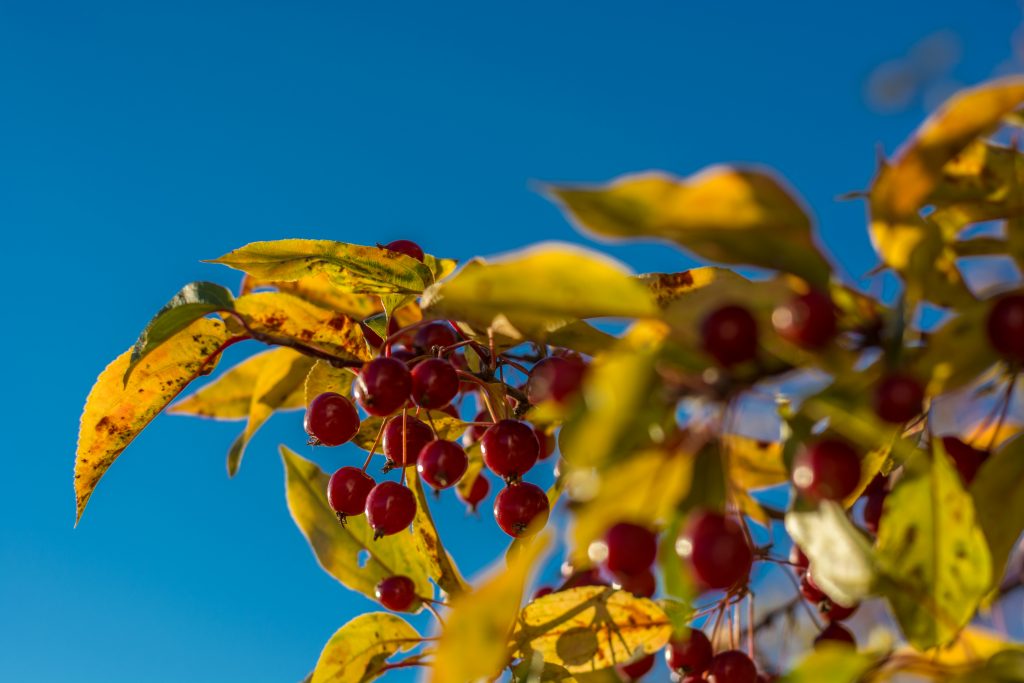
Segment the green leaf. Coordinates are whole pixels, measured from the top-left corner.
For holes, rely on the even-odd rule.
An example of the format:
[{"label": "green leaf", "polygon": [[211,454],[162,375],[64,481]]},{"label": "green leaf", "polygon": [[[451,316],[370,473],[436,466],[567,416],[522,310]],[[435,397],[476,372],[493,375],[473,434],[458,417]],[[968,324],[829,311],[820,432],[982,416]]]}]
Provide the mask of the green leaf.
[{"label": "green leaf", "polygon": [[141,360],[166,341],[198,319],[215,312],[232,310],[234,306],[234,299],[230,291],[215,283],[198,281],[184,286],[151,320],[140,335],[131,351],[130,361],[124,373],[123,384],[127,385],[130,375]]},{"label": "green leaf", "polygon": [[1024,528],[1024,497],[1020,493],[1024,485],[1024,437],[1017,437],[1001,447],[989,457],[980,469],[970,487],[978,522],[987,539],[992,558],[993,582],[999,581],[1012,551]]},{"label": "green leaf", "polygon": [[867,540],[849,519],[841,505],[831,501],[822,501],[816,509],[789,511],[785,517],[785,528],[810,561],[810,571],[816,584],[833,600],[841,605],[852,606],[869,594],[876,574],[873,555]]},{"label": "green leaf", "polygon": [[322,651],[311,678],[311,683],[365,683],[379,677],[388,659],[400,652],[407,651],[418,645],[422,639],[415,629],[404,620],[393,614],[377,612],[364,614],[350,621],[335,632]]},{"label": "green leaf", "polygon": [[850,647],[839,645],[827,645],[813,650],[791,671],[782,678],[780,683],[821,683],[825,681],[829,683],[858,683],[863,675],[875,665],[877,658],[865,653],[861,653]]}]

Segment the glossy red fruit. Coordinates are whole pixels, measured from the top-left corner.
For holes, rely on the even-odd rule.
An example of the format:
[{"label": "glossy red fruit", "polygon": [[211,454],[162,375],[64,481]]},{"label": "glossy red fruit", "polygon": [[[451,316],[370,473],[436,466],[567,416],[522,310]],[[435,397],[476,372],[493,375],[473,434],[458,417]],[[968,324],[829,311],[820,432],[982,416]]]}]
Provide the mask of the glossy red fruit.
[{"label": "glossy red fruit", "polygon": [[818,349],[826,345],[836,334],[837,319],[835,306],[828,295],[816,290],[811,290],[805,294],[799,295],[777,308],[772,315],[772,321],[779,335],[794,344],[806,349]]},{"label": "glossy red fruit", "polygon": [[459,379],[455,369],[448,361],[438,358],[432,358],[423,361],[415,366],[411,372],[412,382],[411,396],[416,405],[428,409],[439,409],[449,404],[459,392]]},{"label": "glossy red fruit", "polygon": [[468,492],[464,494],[460,489],[457,494],[461,500],[468,505],[473,512],[476,512],[479,505],[488,496],[490,489],[490,484],[487,478],[481,472],[474,480]]},{"label": "glossy red fruit", "polygon": [[542,586],[535,591],[533,595],[533,600],[535,600],[545,596],[553,593],[554,589],[549,586]]},{"label": "glossy red fruit", "polygon": [[846,628],[838,623],[833,621],[828,624],[814,640],[814,645],[816,648],[826,644],[833,644],[848,645],[856,647],[856,642],[852,633]]},{"label": "glossy red fruit", "polygon": [[972,482],[981,466],[988,459],[989,451],[976,449],[957,438],[952,436],[947,436],[942,439],[943,446],[947,453],[952,459],[963,483],[967,486]]},{"label": "glossy red fruit", "polygon": [[789,554],[789,562],[799,574],[806,571],[809,565],[809,560],[800,548],[795,544],[793,544]]},{"label": "glossy red fruit", "polygon": [[355,395],[358,402],[369,414],[377,416],[388,416],[403,406],[409,398],[412,386],[412,378],[405,364],[396,358],[380,357],[365,363],[355,382]]},{"label": "glossy red fruit", "polygon": [[752,660],[744,653],[738,650],[728,650],[715,655],[708,669],[707,678],[715,683],[757,683],[758,674],[756,666]]},{"label": "glossy red fruit", "polygon": [[646,527],[627,522],[621,522],[614,525],[606,532],[605,539],[607,554],[605,565],[610,572],[625,575],[634,575],[649,571],[655,560],[657,548],[657,535]]},{"label": "glossy red fruit", "polygon": [[703,631],[691,629],[686,636],[677,640],[671,640],[665,648],[666,661],[670,669],[676,672],[699,675],[706,671],[710,665],[713,657],[713,651],[712,644]]},{"label": "glossy red fruit", "polygon": [[811,498],[822,500],[842,500],[854,492],[859,484],[861,475],[861,464],[859,455],[848,443],[835,439],[823,439],[804,446],[795,457],[792,477],[795,485],[803,494]]},{"label": "glossy red fruit", "polygon": [[885,500],[888,494],[884,489],[869,492],[865,497],[865,504],[863,510],[863,517],[866,528],[873,534],[877,534],[884,507]]},{"label": "glossy red fruit", "polygon": [[458,335],[449,323],[441,321],[428,323],[417,329],[414,337],[413,346],[421,354],[431,353],[435,347],[450,347],[458,342]]},{"label": "glossy red fruit", "polygon": [[446,489],[456,484],[465,473],[468,467],[468,458],[464,450],[456,443],[444,440],[435,440],[428,443],[420,450],[417,460],[417,471],[426,483],[436,489]]},{"label": "glossy red fruit", "polygon": [[627,574],[615,574],[616,583],[621,589],[630,593],[638,597],[651,598],[657,590],[657,581],[653,572],[649,568],[639,573],[626,575]]},{"label": "glossy red fruit", "polygon": [[415,592],[415,583],[408,577],[400,575],[385,577],[376,586],[375,593],[377,599],[387,609],[398,612],[411,611],[419,602]]},{"label": "glossy red fruit", "polygon": [[531,426],[526,423],[509,419],[499,421],[485,431],[480,440],[483,462],[490,470],[499,476],[508,480],[516,480],[530,470],[538,459],[540,447],[538,440]]},{"label": "glossy red fruit", "polygon": [[319,395],[312,400],[304,415],[304,426],[307,433],[321,444],[328,446],[337,446],[347,442],[358,432],[360,422],[358,413],[350,400],[339,394],[332,392],[327,392]]},{"label": "glossy red fruit", "polygon": [[639,679],[651,671],[654,665],[654,654],[650,654],[636,661],[626,665],[622,665],[616,668],[621,676],[628,681],[634,681]]},{"label": "glossy red fruit", "polygon": [[836,622],[845,620],[854,614],[859,607],[859,603],[849,607],[843,606],[833,602],[831,599],[827,598],[819,603],[819,612],[830,621]]},{"label": "glossy red fruit", "polygon": [[923,409],[924,395],[924,389],[921,383],[912,376],[901,373],[892,373],[883,377],[880,382],[876,385],[874,395],[874,408],[876,413],[882,420],[897,424],[904,423],[920,415]]},{"label": "glossy red fruit", "polygon": [[343,522],[346,516],[356,516],[364,513],[366,500],[375,483],[372,477],[356,467],[347,466],[339,469],[333,473],[328,483],[327,496],[329,504]]},{"label": "glossy red fruit", "polygon": [[546,493],[534,484],[524,482],[504,488],[495,498],[494,513],[498,526],[510,536],[518,537],[538,531],[546,523],[549,513],[549,503]]},{"label": "glossy red fruit", "polygon": [[1024,361],[1024,294],[1008,294],[998,298],[992,306],[987,319],[987,333],[990,344],[999,354],[1012,361]]},{"label": "glossy red fruit", "polygon": [[401,239],[393,241],[385,245],[384,248],[404,254],[422,262],[424,261],[424,253],[421,247],[413,241]]},{"label": "glossy red fruit", "polygon": [[531,404],[537,404],[547,400],[563,403],[577,393],[581,384],[586,368],[585,363],[581,359],[553,356],[541,360],[531,370],[526,387],[528,398]]},{"label": "glossy red fruit", "polygon": [[703,321],[701,331],[703,350],[715,359],[720,366],[728,367],[756,359],[758,344],[758,333],[756,320],[747,308],[735,305],[727,305],[712,312]]},{"label": "glossy red fruit", "polygon": [[391,348],[390,358],[401,362],[408,368],[416,364],[413,361],[418,357],[414,351],[400,346],[395,346]]},{"label": "glossy red fruit", "polygon": [[689,560],[698,579],[709,588],[722,589],[731,587],[748,579],[753,559],[752,552],[742,529],[735,520],[712,511],[697,511],[691,515],[683,539],[688,542],[680,544],[684,557]]},{"label": "glossy red fruit", "polygon": [[430,442],[434,440],[434,433],[427,424],[410,415],[399,415],[388,420],[384,427],[382,441],[382,450],[391,467],[399,467],[416,465],[418,453]]},{"label": "glossy red fruit", "polygon": [[810,602],[816,604],[827,598],[826,594],[815,584],[810,573],[806,573],[801,577],[800,584],[800,591],[804,598]]},{"label": "glossy red fruit", "polygon": [[534,432],[537,438],[539,447],[538,458],[539,461],[545,460],[553,454],[556,446],[555,436],[547,434],[540,427],[534,427]]},{"label": "glossy red fruit", "polygon": [[396,482],[386,481],[375,486],[368,495],[365,508],[368,522],[375,532],[375,538],[392,535],[406,529],[413,521],[417,508],[414,494],[407,488]]}]

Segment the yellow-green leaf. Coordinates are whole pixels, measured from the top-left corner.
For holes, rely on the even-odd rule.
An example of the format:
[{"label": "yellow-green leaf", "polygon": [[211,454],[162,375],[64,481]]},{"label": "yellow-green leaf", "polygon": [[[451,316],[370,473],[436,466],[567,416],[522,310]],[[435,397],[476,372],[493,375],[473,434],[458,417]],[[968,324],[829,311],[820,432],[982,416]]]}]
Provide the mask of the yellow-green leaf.
[{"label": "yellow-green leaf", "polygon": [[782,444],[778,442],[759,440],[736,434],[726,434],[721,437],[722,446],[728,465],[727,474],[733,486],[747,491],[776,485],[788,481],[788,473],[782,458]]},{"label": "yellow-green leaf", "polygon": [[115,360],[101,373],[89,394],[81,418],[75,464],[76,523],[80,518],[95,487],[110,466],[142,429],[196,377],[212,370],[221,352],[232,339],[222,322],[200,317],[151,352],[139,363],[126,384],[124,378],[132,351],[127,351]]},{"label": "yellow-green leaf", "polygon": [[[987,339],[986,322],[991,302],[985,301],[960,309],[956,316],[947,321],[931,334],[927,345],[923,351],[913,359],[913,367],[918,376],[929,377],[928,392],[933,395],[954,390],[971,383],[1001,359]],[[970,353],[964,353],[963,349],[970,349]]]},{"label": "yellow-green leaf", "polygon": [[354,370],[346,368],[336,368],[326,361],[318,360],[312,366],[305,380],[304,391],[304,403],[307,407],[316,397],[323,393],[330,392],[348,396],[355,378]]},{"label": "yellow-green leaf", "polygon": [[1024,437],[1017,437],[996,450],[981,467],[970,487],[970,491],[976,510],[978,523],[985,535],[992,556],[993,582],[999,581],[1012,551],[1024,528],[1024,496],[1019,494],[1024,484]]},{"label": "yellow-green leaf", "polygon": [[431,576],[440,588],[450,596],[459,595],[469,589],[450,555],[444,547],[433,519],[421,479],[413,468],[409,470],[410,485],[416,497],[417,511],[413,524],[413,529],[419,549],[418,554],[427,561]]},{"label": "yellow-green leaf", "polygon": [[296,343],[323,351],[344,360],[367,360],[370,356],[358,323],[347,316],[318,307],[293,295],[279,292],[259,292],[241,296],[236,300],[235,311],[245,321],[247,329],[257,338],[264,342],[285,344]]},{"label": "yellow-green leaf", "polygon": [[196,391],[176,402],[167,409],[168,414],[182,415],[228,421],[247,419],[249,414],[255,383],[273,351],[269,350],[252,356],[223,372],[219,376]]},{"label": "yellow-green leaf", "polygon": [[862,676],[877,663],[878,658],[846,646],[825,644],[825,646],[815,648],[791,671],[782,678],[780,683],[856,683],[862,680]]},{"label": "yellow-green leaf", "polygon": [[822,501],[816,509],[789,511],[785,517],[785,527],[795,542],[803,551],[810,561],[810,570],[816,584],[837,603],[850,607],[869,594],[876,575],[874,557],[867,540],[848,518],[842,506],[832,501]]},{"label": "yellow-green leaf", "polygon": [[[461,420],[439,410],[421,411],[417,418],[433,428],[437,438],[452,441],[457,440],[465,430],[467,426]],[[352,438],[352,443],[364,450],[370,451],[377,438],[382,426],[391,417],[380,417],[370,416],[363,419],[357,434]],[[416,417],[416,412],[409,412],[410,417]],[[380,452],[380,443],[376,452]]]},{"label": "yellow-green leaf", "polygon": [[706,266],[673,273],[645,273],[638,276],[639,280],[648,286],[659,306],[664,307],[676,300],[710,285],[721,279],[730,280],[734,279],[745,280],[742,276],[729,269],[718,267]]},{"label": "yellow-green leaf", "polygon": [[377,612],[361,615],[350,621],[335,632],[322,651],[311,679],[311,683],[365,683],[378,677],[387,660],[396,654],[413,648],[420,643],[421,637],[414,628],[401,618],[393,614]]}]

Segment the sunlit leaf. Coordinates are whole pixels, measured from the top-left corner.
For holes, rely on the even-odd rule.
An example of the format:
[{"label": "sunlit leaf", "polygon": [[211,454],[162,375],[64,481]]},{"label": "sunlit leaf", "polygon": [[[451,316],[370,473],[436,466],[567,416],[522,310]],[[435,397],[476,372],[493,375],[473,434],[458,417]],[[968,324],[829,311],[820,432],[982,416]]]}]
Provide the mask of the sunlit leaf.
[{"label": "sunlit leaf", "polygon": [[183,415],[222,420],[242,420],[248,418],[255,384],[266,363],[272,358],[273,350],[268,350],[252,356],[225,371],[196,391],[176,402],[167,409],[168,414]]},{"label": "sunlit leaf", "polygon": [[303,299],[319,307],[342,313],[356,319],[360,320],[382,311],[379,296],[371,294],[356,294],[340,288],[333,283],[326,273],[320,273],[291,281],[282,281],[264,280],[247,275],[244,276],[240,295],[271,289],[284,292]]},{"label": "sunlit leaf", "polygon": [[381,673],[389,658],[398,653],[412,649],[421,642],[421,638],[414,628],[401,618],[393,614],[377,612],[360,615],[347,623],[335,632],[322,651],[311,679],[311,683],[364,683],[376,679]]},{"label": "sunlit leaf", "polygon": [[344,368],[337,368],[322,360],[318,360],[312,366],[305,380],[304,391],[304,403],[307,407],[318,395],[328,392],[338,393],[344,396],[348,396],[356,376],[352,369]]},{"label": "sunlit leaf", "polygon": [[815,582],[828,596],[841,605],[851,606],[869,594],[876,575],[874,558],[868,541],[849,519],[841,506],[831,501],[823,501],[815,509],[789,511],[785,517],[785,527],[795,542],[803,551],[810,561],[810,570]]},{"label": "sunlit leaf", "polygon": [[970,492],[977,515],[977,521],[985,535],[991,553],[993,582],[999,581],[1012,551],[1024,528],[1024,497],[1020,493],[1024,484],[1024,438],[1017,437],[995,451],[981,467],[970,487]]},{"label": "sunlit leaf", "polygon": [[776,485],[787,481],[789,476],[782,458],[782,444],[778,442],[759,440],[736,434],[726,434],[721,437],[722,448],[727,454],[728,474],[733,486],[749,491]]},{"label": "sunlit leaf", "polygon": [[[979,302],[967,307],[961,307],[955,316],[944,323],[930,335],[927,347],[912,360],[913,368],[918,376],[929,378],[928,393],[935,394],[947,392],[970,384],[1001,359],[988,341],[986,330],[986,320],[990,306],[990,302]],[[963,353],[964,349],[970,349],[970,353]]]},{"label": "sunlit leaf", "polygon": [[444,547],[433,519],[422,481],[414,470],[409,470],[410,485],[415,495],[417,503],[417,513],[412,525],[417,542],[419,556],[427,560],[431,576],[441,589],[450,596],[461,594],[469,589],[450,555]]},{"label": "sunlit leaf", "polygon": [[814,649],[791,671],[781,678],[779,683],[857,683],[862,680],[861,676],[877,664],[878,657],[867,653],[859,652],[852,648],[840,645],[834,645]]},{"label": "sunlit leaf", "polygon": [[664,307],[670,303],[723,279],[728,280],[745,280],[742,276],[726,268],[708,266],[695,268],[675,273],[645,273],[637,276],[640,281],[647,285],[654,296],[659,306]]}]

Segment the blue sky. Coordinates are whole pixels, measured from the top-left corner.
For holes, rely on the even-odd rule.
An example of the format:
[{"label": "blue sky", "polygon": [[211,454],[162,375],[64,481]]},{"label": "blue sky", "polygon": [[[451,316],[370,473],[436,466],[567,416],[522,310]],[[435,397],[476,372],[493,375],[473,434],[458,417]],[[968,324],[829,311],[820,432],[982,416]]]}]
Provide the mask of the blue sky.
[{"label": "blue sky", "polygon": [[[865,187],[873,171],[876,143],[892,151],[924,113],[919,100],[898,114],[881,115],[865,105],[864,84],[872,70],[938,30],[952,30],[962,44],[962,58],[948,77],[966,84],[983,80],[1011,58],[1011,35],[1021,11],[1011,0],[863,2],[416,3],[212,2],[83,3],[7,0],[0,4],[0,212],[11,315],[2,341],[9,387],[3,396],[6,486],[0,508],[0,679],[91,683],[207,681],[286,682],[301,679],[334,629],[372,604],[343,588],[319,569],[285,510],[278,442],[302,448],[301,415],[276,417],[257,437],[236,480],[226,478],[223,457],[239,426],[161,417],[132,445],[104,479],[79,529],[73,530],[72,463],[79,411],[93,379],[182,283],[201,278],[237,284],[234,272],[198,263],[249,241],[302,236],[366,243],[411,237],[436,254],[461,258],[500,252],[543,239],[581,241],[553,207],[529,188],[531,179],[593,181],[654,167],[685,174],[720,161],[758,162],[777,168],[799,190],[819,220],[823,239],[846,271],[859,276],[874,266],[860,203],[836,203],[836,195]],[[469,520],[450,499],[441,505],[441,526],[465,572],[473,573],[501,551],[506,541],[490,519]],[[695,263],[673,247],[647,244],[601,248],[643,270],[677,270]],[[351,450],[319,455],[333,466],[359,459]],[[228,363],[256,349],[232,349]]]}]

